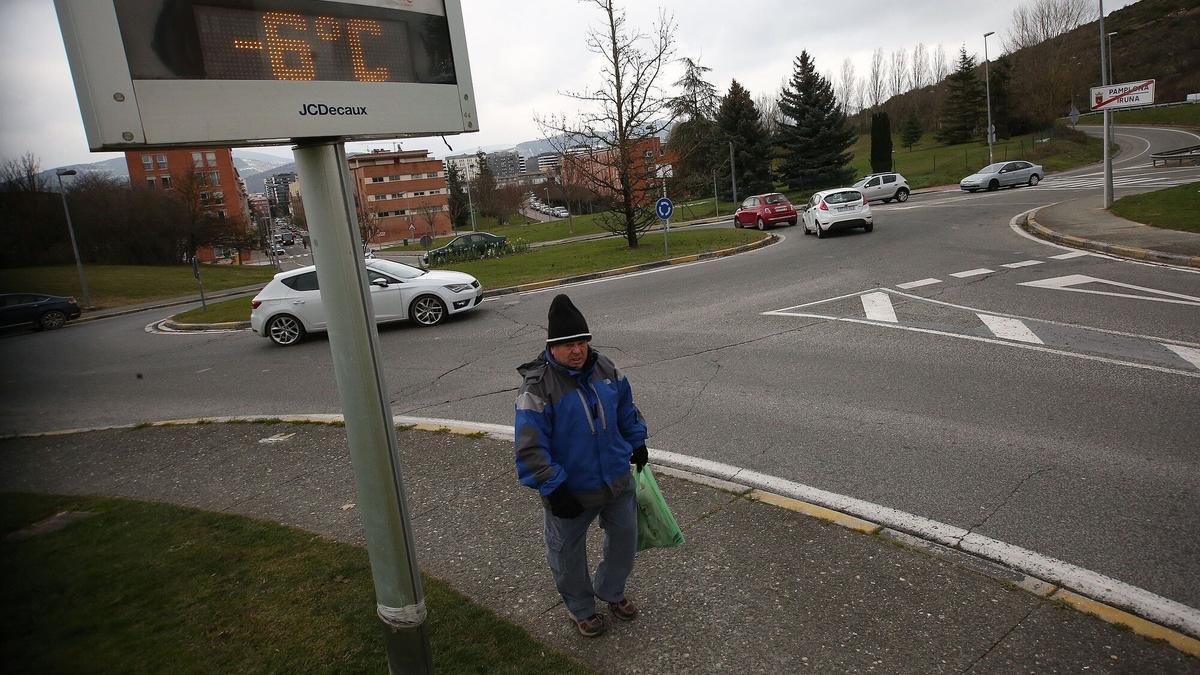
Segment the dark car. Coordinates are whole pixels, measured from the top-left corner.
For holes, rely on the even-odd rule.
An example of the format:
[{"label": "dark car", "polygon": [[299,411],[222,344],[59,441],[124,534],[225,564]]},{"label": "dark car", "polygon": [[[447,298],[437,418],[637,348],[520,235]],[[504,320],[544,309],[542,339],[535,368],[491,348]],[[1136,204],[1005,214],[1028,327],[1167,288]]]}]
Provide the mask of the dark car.
[{"label": "dark car", "polygon": [[756,227],[762,231],[768,226],[783,223],[793,226],[797,223],[798,217],[797,212],[785,195],[778,193],[770,193],[761,195],[751,196],[744,200],[734,215],[734,227],[738,228],[747,227]]},{"label": "dark car", "polygon": [[77,318],[81,315],[81,310],[74,297],[63,297],[34,293],[10,293],[0,295],[0,326],[31,325],[40,330],[50,330],[60,328],[69,320]]},{"label": "dark car", "polygon": [[432,260],[471,251],[482,257],[493,251],[503,248],[507,241],[506,237],[485,232],[477,232],[458,236],[443,246],[429,251],[423,256],[422,261],[427,264]]}]

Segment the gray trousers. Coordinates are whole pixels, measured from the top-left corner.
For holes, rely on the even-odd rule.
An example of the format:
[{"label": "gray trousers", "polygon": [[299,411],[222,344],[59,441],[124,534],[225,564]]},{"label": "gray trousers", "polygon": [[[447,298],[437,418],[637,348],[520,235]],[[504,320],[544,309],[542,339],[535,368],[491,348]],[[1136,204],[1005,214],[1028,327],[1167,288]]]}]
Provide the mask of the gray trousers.
[{"label": "gray trousers", "polygon": [[[565,519],[554,516],[549,509],[545,509],[545,538],[548,562],[554,576],[556,586],[571,614],[578,619],[585,619],[596,613],[595,597],[607,602],[618,602],[625,599],[625,585],[633,567],[637,542],[637,515],[635,492],[632,487],[603,506],[587,510],[577,518]],[[596,568],[594,580],[590,577],[587,556],[587,533],[590,525],[598,516],[604,532],[602,558]]]}]

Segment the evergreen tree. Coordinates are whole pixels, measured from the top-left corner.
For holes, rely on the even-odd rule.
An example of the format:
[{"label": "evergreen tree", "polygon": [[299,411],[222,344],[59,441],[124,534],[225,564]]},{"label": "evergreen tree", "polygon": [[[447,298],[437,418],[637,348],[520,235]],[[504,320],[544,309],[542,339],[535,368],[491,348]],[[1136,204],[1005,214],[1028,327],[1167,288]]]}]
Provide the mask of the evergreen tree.
[{"label": "evergreen tree", "polygon": [[815,189],[848,183],[854,175],[849,165],[851,158],[849,149],[858,136],[848,124],[843,110],[833,93],[831,84],[817,72],[806,50],[794,61],[794,72],[788,84],[784,87],[779,106],[782,118],[777,134],[776,146],[782,157],[778,177],[791,189]]},{"label": "evergreen tree", "polygon": [[886,112],[872,113],[871,126],[871,148],[870,155],[872,172],[879,172],[890,171],[892,167],[892,156],[893,148],[890,122],[890,118]]},{"label": "evergreen tree", "polygon": [[901,144],[910,151],[915,144],[919,142],[923,134],[923,130],[919,119],[914,111],[909,114],[902,125],[901,132]]},{"label": "evergreen tree", "polygon": [[985,94],[983,86],[976,73],[977,66],[973,57],[968,55],[964,47],[960,49],[960,55],[955,72],[946,78],[947,96],[941,115],[941,127],[936,134],[937,141],[948,144],[964,143],[978,137],[981,118],[985,118],[986,112]]},{"label": "evergreen tree", "polygon": [[771,148],[769,135],[762,124],[760,113],[749,92],[734,79],[727,94],[722,98],[717,114],[716,124],[720,141],[713,150],[712,165],[722,167],[718,180],[723,198],[732,199],[728,159],[730,141],[734,149],[735,176],[739,198],[771,191],[773,187],[770,171]]},{"label": "evergreen tree", "polygon": [[451,162],[445,162],[448,188],[448,207],[453,229],[467,229],[470,223],[469,202],[466,192],[466,187],[460,177],[455,164]]},{"label": "evergreen tree", "polygon": [[683,92],[669,102],[670,109],[681,120],[671,130],[667,144],[669,154],[674,158],[670,183],[673,195],[691,197],[709,194],[711,177],[710,169],[714,148],[716,130],[713,119],[716,111],[716,88],[703,78],[710,69],[689,58],[684,58],[685,73],[675,84]]}]

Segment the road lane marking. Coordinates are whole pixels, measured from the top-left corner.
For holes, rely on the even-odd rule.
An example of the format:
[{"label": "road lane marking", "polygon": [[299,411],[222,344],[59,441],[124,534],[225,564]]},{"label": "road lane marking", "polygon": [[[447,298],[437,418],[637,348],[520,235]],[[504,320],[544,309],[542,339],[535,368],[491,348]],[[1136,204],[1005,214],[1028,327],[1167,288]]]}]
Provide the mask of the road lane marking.
[{"label": "road lane marking", "polygon": [[979,313],[977,315],[994,335],[999,338],[1034,344],[1045,344],[1024,322],[1016,319]]},{"label": "road lane marking", "polygon": [[1044,262],[1040,260],[1025,260],[1013,263],[1002,264],[1001,267],[1012,269],[1042,264]]},{"label": "road lane marking", "polygon": [[1200,369],[1200,349],[1173,344],[1161,343],[1160,344],[1173,352],[1199,369]]},{"label": "road lane marking", "polygon": [[898,284],[897,287],[905,290],[941,283],[940,279],[932,278],[926,278],[920,280]]},{"label": "road lane marking", "polygon": [[986,274],[994,273],[994,270],[983,268],[978,268],[970,270],[962,271],[950,274],[950,276],[958,278],[964,278]]},{"label": "road lane marking", "polygon": [[897,324],[898,320],[889,296],[885,293],[881,292],[873,292],[861,296],[861,301],[867,318],[876,321],[884,321]]},{"label": "road lane marking", "polygon": [[[1200,297],[1192,296],[1083,275],[1077,274],[1019,283],[1019,285],[1045,289],[1101,295],[1167,303],[1200,306]],[[1139,291],[1153,295],[1144,295],[1080,288],[1075,287],[1085,284],[1101,284]]]},{"label": "road lane marking", "polygon": [[1073,252],[1051,256],[1050,257],[1051,259],[1060,260],[1064,260],[1076,258],[1089,255],[1089,253],[1082,251],[1073,251]]}]

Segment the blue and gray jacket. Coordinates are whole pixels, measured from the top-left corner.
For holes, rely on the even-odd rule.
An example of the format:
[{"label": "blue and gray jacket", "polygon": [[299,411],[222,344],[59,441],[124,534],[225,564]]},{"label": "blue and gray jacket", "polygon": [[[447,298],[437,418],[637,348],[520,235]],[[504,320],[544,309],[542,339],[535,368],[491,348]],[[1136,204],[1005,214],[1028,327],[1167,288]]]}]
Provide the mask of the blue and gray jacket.
[{"label": "blue and gray jacket", "polygon": [[588,358],[581,370],[575,371],[555,362],[547,350],[536,359],[519,367],[518,371],[524,378],[515,402],[515,458],[518,477],[522,484],[538,490],[543,499],[564,483],[585,508],[599,507],[631,487],[630,457],[633,449],[645,443],[647,432],[645,421],[633,401],[631,388],[626,378],[607,357],[590,348]]}]

